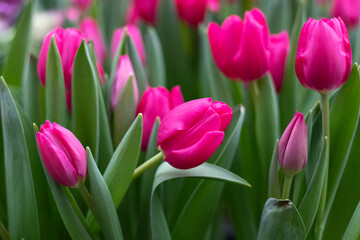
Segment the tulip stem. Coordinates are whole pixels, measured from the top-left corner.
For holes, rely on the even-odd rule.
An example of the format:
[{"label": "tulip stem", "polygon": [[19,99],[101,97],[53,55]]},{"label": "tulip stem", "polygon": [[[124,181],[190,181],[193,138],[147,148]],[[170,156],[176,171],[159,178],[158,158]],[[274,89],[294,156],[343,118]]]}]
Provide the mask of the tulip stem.
[{"label": "tulip stem", "polygon": [[132,180],[134,180],[140,176],[148,169],[158,164],[162,161],[163,161],[164,157],[163,153],[161,152],[160,152],[148,160],[135,169]]},{"label": "tulip stem", "polygon": [[4,225],[3,224],[3,223],[0,219],[0,235],[3,240],[8,240],[9,238],[8,233]]},{"label": "tulip stem", "polygon": [[94,213],[93,208],[92,198],[87,189],[85,185],[86,184],[82,184],[79,188],[77,188],[79,192],[89,209]]},{"label": "tulip stem", "polygon": [[249,83],[249,87],[252,99],[254,104],[256,103],[259,95],[259,87],[257,81],[252,81]]},{"label": "tulip stem", "polygon": [[290,192],[293,178],[293,176],[291,176],[285,175],[284,184],[283,186],[282,199],[289,199]]},{"label": "tulip stem", "polygon": [[[327,152],[326,162],[325,177],[322,190],[319,206],[318,211],[317,221],[315,230],[319,240],[320,239],[322,238],[322,231],[324,230],[319,227],[324,224],[321,223],[321,221],[325,208],[326,202],[327,188],[328,182],[329,160],[329,148],[327,148],[328,154]],[[322,138],[323,140],[326,136],[328,140],[328,144],[330,144],[330,122],[329,101],[329,95],[327,94],[321,94],[321,98],[322,118]]]}]

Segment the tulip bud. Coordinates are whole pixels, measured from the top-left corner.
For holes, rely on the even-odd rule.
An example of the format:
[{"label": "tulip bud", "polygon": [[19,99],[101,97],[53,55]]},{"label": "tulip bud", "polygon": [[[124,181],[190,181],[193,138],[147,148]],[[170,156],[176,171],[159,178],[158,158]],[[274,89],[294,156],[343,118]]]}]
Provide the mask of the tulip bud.
[{"label": "tulip bud", "polygon": [[280,32],[282,33],[271,35],[271,36],[270,42],[271,40],[270,47],[271,53],[269,63],[269,70],[271,74],[275,87],[276,91],[280,93],[282,85],[284,75],[286,59],[290,49],[290,41],[288,33],[286,31]]},{"label": "tulip bud", "polygon": [[158,7],[160,3],[160,0],[136,0],[134,1],[136,10],[141,18],[145,20],[147,22],[153,24],[156,22],[156,16],[158,11]]},{"label": "tulip bud", "polygon": [[244,81],[253,81],[263,76],[267,71],[269,66],[270,48],[270,34],[264,14],[258,9],[256,8],[251,11],[245,11],[244,23],[239,16],[233,15],[228,17],[220,27],[215,23],[210,23],[208,30],[208,34],[211,50],[216,64],[223,73],[228,77],[235,80],[240,78]]},{"label": "tulip bud", "polygon": [[158,132],[158,139],[157,144],[160,150],[163,151],[165,157],[164,160],[174,167],[181,169],[187,169],[196,167],[208,160],[222,142],[224,136],[224,132],[232,118],[232,110],[228,105],[222,102],[212,102],[212,98],[204,98],[187,102],[178,106],[172,110],[165,116],[160,125]]},{"label": "tulip bud", "polygon": [[140,58],[144,66],[146,61],[145,50],[144,45],[141,33],[139,29],[136,25],[128,25],[126,26],[118,29],[114,31],[112,39],[111,48],[111,53],[112,57],[114,57],[121,40],[125,29],[126,27],[127,33],[132,39],[135,45],[138,52]]},{"label": "tulip bud", "polygon": [[175,86],[170,93],[166,88],[162,87],[158,87],[154,88],[149,87],[144,93],[141,99],[137,109],[137,115],[142,112],[143,116],[143,132],[142,145],[141,149],[146,152],[152,129],[157,117],[159,117],[161,121],[170,110],[184,102],[182,94],[179,86]]},{"label": "tulip bud", "polygon": [[104,39],[101,30],[95,20],[91,18],[87,18],[81,23],[80,24],[80,28],[81,32],[83,32],[88,42],[92,41],[94,46],[94,50],[97,58],[100,62],[103,65],[106,59],[106,47]]},{"label": "tulip bud", "polygon": [[207,3],[207,5],[208,9],[214,12],[218,12],[220,9],[220,0],[208,0]]},{"label": "tulip bud", "polygon": [[324,18],[320,20],[315,20],[311,18],[304,24],[300,34],[295,63],[295,68],[297,76],[301,84],[305,87],[323,94],[327,93],[342,86],[348,78],[351,70],[352,56],[349,38],[344,22],[339,18],[333,18],[329,20]]},{"label": "tulip bud", "polygon": [[178,14],[180,18],[189,24],[193,26],[196,26],[204,20],[205,12],[208,0],[177,0],[175,1]]},{"label": "tulip bud", "polygon": [[57,29],[48,33],[44,39],[39,56],[37,68],[38,75],[41,82],[45,87],[46,83],[46,67],[48,51],[50,45],[51,37],[54,36],[55,38],[56,44],[61,57],[65,86],[65,90],[71,90],[72,80],[72,70],[75,56],[80,45],[85,36],[82,33],[76,29],[70,28],[66,29],[58,28]]},{"label": "tulip bud", "polygon": [[307,131],[306,124],[303,117],[303,114],[296,112],[295,116],[285,130],[280,140],[278,148],[278,155],[280,166],[284,169],[285,175],[292,176],[303,169],[307,161]]},{"label": "tulip bud", "polygon": [[133,77],[134,95],[135,99],[135,103],[137,106],[138,98],[138,88],[133,68],[130,59],[128,55],[124,55],[119,58],[119,62],[113,83],[111,94],[111,104],[112,110],[115,110],[118,100],[121,94],[123,89],[127,82],[131,75]]},{"label": "tulip bud", "polygon": [[104,83],[104,70],[102,66],[99,62],[96,62],[96,65],[100,80],[101,85],[105,84]]},{"label": "tulip bud", "polygon": [[332,13],[330,13],[332,17],[340,17],[348,27],[352,27],[357,25],[359,21],[360,15],[360,1],[358,0],[334,0],[332,5],[331,12]]},{"label": "tulip bud", "polygon": [[130,25],[135,24],[133,25],[137,24],[137,23],[139,19],[139,15],[138,11],[135,7],[135,5],[133,1],[130,1],[125,15],[125,21],[126,25]]},{"label": "tulip bud", "polygon": [[83,11],[86,11],[91,5],[93,0],[72,0],[72,3]]},{"label": "tulip bud", "polygon": [[86,153],[84,148],[77,138],[67,129],[55,123],[53,124],[47,120],[45,124],[41,126],[41,131],[36,133],[38,145],[42,159],[47,170],[50,175],[58,184],[69,187],[77,187],[83,183],[86,177],[87,169]]}]

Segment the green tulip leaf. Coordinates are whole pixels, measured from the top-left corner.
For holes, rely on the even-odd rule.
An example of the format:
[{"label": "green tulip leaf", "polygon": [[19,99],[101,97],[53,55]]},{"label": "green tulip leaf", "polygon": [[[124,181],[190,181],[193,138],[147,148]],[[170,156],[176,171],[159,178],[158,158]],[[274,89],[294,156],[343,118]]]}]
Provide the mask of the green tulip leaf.
[{"label": "green tulip leaf", "polygon": [[119,240],[123,239],[122,233],[121,229],[120,224],[114,203],[112,199],[111,194],[102,175],[97,167],[94,159],[89,148],[87,148],[86,151],[87,155],[88,171],[91,190],[91,194],[94,211],[94,214],[99,224],[106,239],[110,239]]},{"label": "green tulip leaf", "polygon": [[31,239],[40,239],[40,230],[35,191],[31,169],[29,155],[26,143],[24,129],[14,100],[4,79],[0,76],[0,92],[1,114],[4,151],[4,156],[6,187],[7,206],[9,235],[10,239],[18,239],[22,238]]},{"label": "green tulip leaf", "polygon": [[52,36],[50,44],[47,58],[46,69],[46,119],[52,122],[55,122],[61,125],[66,125],[66,118],[67,114],[65,93],[64,78],[61,58],[56,43],[55,38],[56,37]]},{"label": "green tulip leaf", "polygon": [[359,202],[349,223],[342,238],[342,240],[356,240],[360,238],[360,202]]},{"label": "green tulip leaf", "polygon": [[289,239],[296,240],[301,240],[305,239],[306,235],[304,223],[303,223],[298,211],[290,200],[282,200],[271,198],[266,201],[263,211],[262,215],[257,240],[285,240]]},{"label": "green tulip leaf", "polygon": [[34,8],[34,1],[30,1],[26,4],[16,29],[16,34],[12,42],[9,52],[8,56],[3,73],[8,85],[15,86],[20,86],[25,73],[26,64],[27,64],[30,51],[31,38],[32,30],[32,19]]},{"label": "green tulip leaf", "polygon": [[271,198],[280,198],[280,186],[278,172],[278,146],[279,142],[277,139],[273,152],[273,154],[271,162],[269,171],[268,190],[268,196]]}]

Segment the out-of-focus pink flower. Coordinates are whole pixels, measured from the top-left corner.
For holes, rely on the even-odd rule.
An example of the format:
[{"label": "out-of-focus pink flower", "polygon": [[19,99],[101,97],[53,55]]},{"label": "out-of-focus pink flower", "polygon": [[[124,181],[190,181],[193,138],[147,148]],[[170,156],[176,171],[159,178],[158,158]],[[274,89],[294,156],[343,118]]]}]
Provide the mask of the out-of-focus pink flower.
[{"label": "out-of-focus pink flower", "polygon": [[4,0],[0,1],[0,30],[5,29],[10,26],[12,26],[15,22],[21,11],[23,1],[21,0]]},{"label": "out-of-focus pink flower", "polygon": [[218,12],[220,9],[220,0],[208,0],[207,5],[207,6],[210,10],[214,12]]},{"label": "out-of-focus pink flower", "polygon": [[96,62],[97,70],[99,75],[100,81],[100,82],[103,86],[104,82],[104,70],[102,66],[99,62]]},{"label": "out-of-focus pink flower", "polygon": [[160,5],[160,0],[134,0],[135,7],[138,14],[142,19],[149,23],[154,24],[156,21],[158,11],[159,3]]},{"label": "out-of-focus pink flower", "polygon": [[306,124],[303,117],[303,114],[296,112],[294,117],[285,130],[280,140],[278,150],[278,154],[280,166],[284,169],[285,175],[292,176],[303,169],[307,161],[307,131]]},{"label": "out-of-focus pink flower", "polygon": [[87,169],[86,151],[78,139],[74,135],[72,132],[54,122],[53,124],[47,120],[45,124],[41,126],[40,131],[36,133],[38,145],[42,159],[47,170],[50,175],[58,184],[69,187],[77,187],[83,183],[86,177]]},{"label": "out-of-focus pink flower", "polygon": [[331,10],[331,16],[334,17],[341,17],[341,18],[348,27],[352,27],[357,25],[359,21],[360,15],[360,1],[358,0],[333,0],[333,2]]},{"label": "out-of-focus pink flower", "polygon": [[276,91],[279,92],[281,91],[282,84],[284,76],[285,67],[287,56],[290,50],[290,41],[288,33],[284,31],[278,34],[271,35],[271,41],[270,48],[271,52],[269,64],[269,70],[272,76]]},{"label": "out-of-focus pink flower", "polygon": [[135,7],[134,1],[130,1],[128,8],[126,12],[125,19],[125,23],[128,25],[134,24],[136,25],[138,21],[140,16],[139,15],[138,11]]},{"label": "out-of-focus pink flower", "polygon": [[158,87],[154,88],[149,87],[144,93],[141,99],[137,109],[137,114],[142,113],[143,115],[143,134],[141,150],[146,151],[152,129],[157,117],[159,117],[161,121],[169,111],[175,107],[183,103],[183,97],[179,86],[175,86],[170,93],[166,88],[162,87]]},{"label": "out-of-focus pink flower", "polygon": [[137,105],[138,99],[138,88],[135,75],[134,72],[130,59],[128,55],[124,55],[119,58],[119,61],[114,80],[111,93],[111,106],[113,110],[116,108],[117,103],[122,91],[130,76],[133,76],[134,96],[135,98],[135,105]]},{"label": "out-of-focus pink flower", "polygon": [[145,65],[146,59],[145,50],[143,41],[141,33],[139,29],[136,25],[128,25],[126,26],[115,30],[113,34],[111,46],[111,53],[112,57],[114,57],[116,53],[118,47],[123,36],[125,28],[127,30],[127,34],[131,37],[134,42],[140,58],[143,64],[144,65]]},{"label": "out-of-focus pink flower", "polygon": [[94,45],[94,49],[96,56],[98,60],[102,64],[104,64],[106,57],[106,47],[104,39],[100,28],[94,19],[90,18],[85,18],[80,24],[80,31],[83,32],[88,42],[92,41]]},{"label": "out-of-focus pink flower", "polygon": [[73,4],[79,8],[83,11],[86,11],[91,5],[93,1],[94,0],[71,0]]},{"label": "out-of-focus pink flower", "polygon": [[66,18],[72,22],[77,23],[80,17],[80,12],[78,8],[71,6],[70,6],[65,10],[65,14]]},{"label": "out-of-focus pink flower", "polygon": [[208,1],[209,0],[175,0],[177,11],[180,18],[189,24],[193,26],[196,26],[204,20],[205,12]]},{"label": "out-of-focus pink flower", "polygon": [[164,160],[174,167],[181,169],[187,169],[196,167],[208,160],[222,142],[225,130],[231,121],[232,117],[232,110],[226,103],[220,102],[212,102],[212,98],[205,98],[187,102],[176,107],[167,114],[162,121],[159,128],[157,145],[163,152],[165,156]]},{"label": "out-of-focus pink flower", "polygon": [[348,78],[351,70],[352,58],[350,43],[346,27],[341,18],[337,18],[316,20],[310,18],[304,25],[301,31],[298,44],[295,62],[295,68],[297,76],[301,84],[305,87],[325,94],[333,90],[338,88],[344,84]]},{"label": "out-of-focus pink flower", "polygon": [[65,89],[69,90],[71,89],[72,75],[73,64],[76,53],[82,41],[85,37],[79,30],[71,28],[65,29],[57,28],[46,35],[43,42],[39,56],[37,68],[38,75],[41,82],[45,87],[46,83],[46,65],[49,46],[50,46],[51,38],[53,35],[55,38],[56,44],[60,54],[63,68],[65,85]]},{"label": "out-of-focus pink flower", "polygon": [[252,81],[260,78],[267,72],[269,67],[270,47],[270,34],[265,17],[259,9],[256,8],[251,11],[245,11],[244,23],[239,16],[233,15],[228,17],[220,27],[215,23],[210,23],[208,30],[208,35],[211,49],[215,62],[221,71],[228,77],[234,80]]}]

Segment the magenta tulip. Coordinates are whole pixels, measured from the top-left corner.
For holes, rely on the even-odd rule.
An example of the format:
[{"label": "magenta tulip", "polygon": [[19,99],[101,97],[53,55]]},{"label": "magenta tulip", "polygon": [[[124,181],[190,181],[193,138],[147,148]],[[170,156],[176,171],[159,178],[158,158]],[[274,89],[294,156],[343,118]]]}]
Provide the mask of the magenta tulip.
[{"label": "magenta tulip", "polygon": [[218,12],[220,9],[220,0],[208,0],[207,2],[207,6],[210,10],[214,12]]},{"label": "magenta tulip", "polygon": [[140,16],[139,15],[138,11],[135,7],[135,5],[133,1],[130,1],[128,7],[126,11],[125,18],[125,24],[128,25],[132,25],[132,24],[136,25],[138,21]]},{"label": "magenta tulip", "polygon": [[123,35],[125,28],[127,29],[127,33],[132,39],[135,45],[138,52],[140,58],[143,64],[144,65],[145,65],[146,59],[145,50],[143,41],[141,33],[139,29],[136,25],[128,25],[126,26],[118,29],[114,31],[111,44],[111,53],[112,57],[114,57]]},{"label": "magenta tulip", "polygon": [[295,63],[295,68],[297,76],[301,84],[305,87],[323,94],[325,94],[343,85],[349,77],[352,61],[352,56],[349,38],[344,22],[339,18],[333,18],[329,20],[324,18],[320,20],[315,20],[311,18],[304,24],[300,34]]},{"label": "magenta tulip", "polygon": [[143,115],[143,134],[141,150],[146,151],[152,129],[157,117],[159,117],[161,121],[170,110],[184,102],[182,94],[179,86],[175,86],[170,93],[166,88],[162,87],[158,87],[154,88],[149,87],[144,93],[141,99],[137,109],[137,114],[142,113]]},{"label": "magenta tulip", "polygon": [[66,90],[70,90],[72,81],[72,70],[75,57],[77,51],[82,41],[85,37],[79,30],[71,28],[65,29],[57,28],[46,35],[43,42],[39,56],[37,68],[38,75],[41,82],[45,87],[46,83],[46,66],[48,51],[50,45],[51,37],[54,36],[55,38],[56,44],[60,54],[61,58],[64,77],[65,87]]},{"label": "magenta tulip", "polygon": [[96,56],[98,60],[102,64],[104,64],[106,59],[106,47],[104,39],[100,28],[95,20],[91,18],[87,18],[81,22],[79,27],[81,31],[82,32],[83,32],[88,42],[93,42],[94,49]]},{"label": "magenta tulip", "polygon": [[220,27],[215,23],[210,23],[208,30],[208,35],[211,49],[215,62],[221,71],[228,77],[234,80],[242,79],[244,81],[253,81],[263,76],[268,71],[270,52],[270,34],[265,17],[259,9],[256,8],[251,11],[245,11],[244,23],[239,16],[233,15],[228,17]]},{"label": "magenta tulip", "polygon": [[180,18],[189,24],[193,26],[196,26],[204,20],[205,12],[207,6],[208,0],[175,0],[177,11]]},{"label": "magenta tulip", "polygon": [[280,165],[283,169],[286,175],[292,176],[303,169],[307,161],[307,131],[306,124],[304,120],[303,114],[296,112],[294,117],[285,130],[280,140],[278,148],[278,156]]},{"label": "magenta tulip", "polygon": [[115,110],[118,100],[121,94],[123,89],[127,82],[131,75],[132,77],[133,84],[134,90],[135,103],[137,106],[138,98],[138,88],[132,64],[128,55],[124,55],[119,58],[119,61],[115,76],[113,83],[111,94],[111,104],[112,110]]},{"label": "magenta tulip", "polygon": [[341,18],[348,27],[352,27],[357,25],[359,21],[360,15],[360,1],[358,0],[334,0],[332,5],[331,12],[332,13],[330,13],[332,17],[341,17]]},{"label": "magenta tulip", "polygon": [[271,53],[269,63],[269,70],[271,74],[275,87],[276,91],[279,92],[281,91],[282,83],[283,81],[286,62],[287,56],[290,50],[290,41],[288,33],[284,31],[278,34],[271,35],[271,42],[270,47]]},{"label": "magenta tulip", "polygon": [[72,0],[72,3],[83,11],[86,11],[91,5],[93,1],[94,0]]},{"label": "magenta tulip", "polygon": [[142,19],[149,23],[153,24],[156,22],[157,14],[160,2],[160,0],[134,0],[135,7],[138,14]]},{"label": "magenta tulip", "polygon": [[178,106],[172,110],[165,116],[160,125],[158,132],[158,139],[157,144],[165,156],[164,160],[168,162],[173,167],[181,169],[187,169],[199,166],[210,158],[222,142],[225,130],[231,121],[232,117],[232,110],[228,105],[222,102],[212,102],[212,98],[204,98],[187,102]]},{"label": "magenta tulip", "polygon": [[77,187],[83,183],[85,179],[87,171],[87,166],[86,153],[84,148],[78,139],[74,135],[73,133],[56,123],[52,123],[47,120],[45,124],[41,126],[41,131],[36,133],[37,141],[42,159],[47,170],[50,175],[58,184],[69,187]]}]

